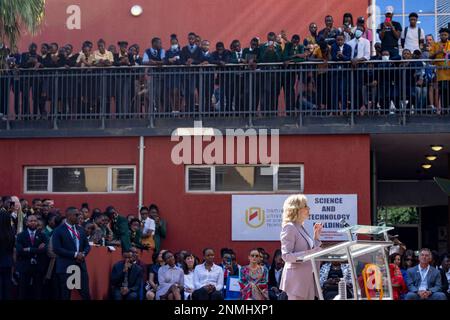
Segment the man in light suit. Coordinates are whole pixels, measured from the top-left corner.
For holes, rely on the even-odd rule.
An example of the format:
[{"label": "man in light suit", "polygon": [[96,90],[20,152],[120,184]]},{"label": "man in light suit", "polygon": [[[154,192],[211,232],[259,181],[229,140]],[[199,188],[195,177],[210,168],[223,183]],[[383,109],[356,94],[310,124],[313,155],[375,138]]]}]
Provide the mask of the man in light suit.
[{"label": "man in light suit", "polygon": [[313,300],[317,294],[313,276],[312,266],[311,262],[297,262],[297,259],[309,254],[320,251],[321,241],[319,240],[322,230],[322,225],[318,223],[314,225],[314,237],[310,236],[302,224],[310,217],[309,209],[305,195],[291,195],[285,202],[283,208],[283,215],[282,230],[280,235],[281,245],[282,257],[285,262],[280,284],[280,289],[287,293],[289,300]]},{"label": "man in light suit", "polygon": [[60,284],[61,300],[70,300],[70,291],[67,285],[67,280],[70,275],[67,272],[68,267],[73,266],[79,266],[81,273],[81,287],[79,291],[83,300],[90,300],[89,283],[85,258],[88,254],[90,250],[90,246],[84,230],[78,225],[78,221],[80,213],[78,209],[74,207],[68,207],[65,214],[66,219],[64,223],[54,230],[52,237],[53,250],[57,256],[56,261],[56,272],[58,276]]},{"label": "man in light suit", "polygon": [[438,270],[430,265],[431,257],[431,250],[424,248],[420,251],[419,260],[419,264],[416,266],[407,270],[407,285],[409,291],[406,296],[406,300],[447,300],[446,295],[442,292],[441,283],[441,276]]}]

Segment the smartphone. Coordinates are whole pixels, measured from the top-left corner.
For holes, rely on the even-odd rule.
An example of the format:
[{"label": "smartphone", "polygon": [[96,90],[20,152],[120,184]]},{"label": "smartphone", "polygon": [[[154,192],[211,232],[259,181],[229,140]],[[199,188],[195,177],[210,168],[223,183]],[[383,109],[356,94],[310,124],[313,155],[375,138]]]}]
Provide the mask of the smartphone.
[{"label": "smartphone", "polygon": [[391,18],[387,17],[389,18],[386,18],[385,22],[391,22]]}]

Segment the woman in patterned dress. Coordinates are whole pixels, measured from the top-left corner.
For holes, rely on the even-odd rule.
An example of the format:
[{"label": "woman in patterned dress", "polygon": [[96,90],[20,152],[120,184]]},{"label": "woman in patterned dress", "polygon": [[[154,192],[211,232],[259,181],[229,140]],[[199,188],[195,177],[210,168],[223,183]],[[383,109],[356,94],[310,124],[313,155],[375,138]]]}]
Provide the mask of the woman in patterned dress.
[{"label": "woman in patterned dress", "polygon": [[240,269],[239,279],[239,283],[241,290],[241,300],[269,300],[268,291],[268,271],[266,267],[260,264],[262,257],[260,252],[256,249],[251,249],[249,257],[249,265],[245,266]]}]

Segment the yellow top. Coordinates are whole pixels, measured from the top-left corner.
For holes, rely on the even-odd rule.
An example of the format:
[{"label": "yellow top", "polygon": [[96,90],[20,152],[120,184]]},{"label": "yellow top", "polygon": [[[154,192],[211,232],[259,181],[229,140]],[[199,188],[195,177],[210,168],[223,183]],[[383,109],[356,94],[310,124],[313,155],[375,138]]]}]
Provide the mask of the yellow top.
[{"label": "yellow top", "polygon": [[[445,52],[439,54],[434,58],[439,59],[446,59],[447,55],[450,54],[450,41],[447,41],[445,44],[441,42],[435,42],[432,46],[430,52],[431,57],[433,55],[437,52],[442,50]],[[444,69],[440,69],[437,71],[438,81],[450,81],[450,65],[447,61],[445,62],[435,62],[434,64],[437,66],[445,66],[448,68]]]}]

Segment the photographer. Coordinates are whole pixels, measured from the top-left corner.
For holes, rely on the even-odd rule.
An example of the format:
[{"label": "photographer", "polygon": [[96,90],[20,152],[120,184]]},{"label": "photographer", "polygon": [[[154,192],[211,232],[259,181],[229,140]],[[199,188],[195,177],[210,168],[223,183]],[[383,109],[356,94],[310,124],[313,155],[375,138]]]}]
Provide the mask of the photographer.
[{"label": "photographer", "polygon": [[[226,287],[228,276],[232,276],[239,275],[239,269],[237,265],[238,264],[233,264],[232,258],[233,250],[228,248],[222,248],[220,252],[221,252],[222,263],[220,265],[224,272],[224,284]],[[224,292],[225,290],[227,288],[224,288]]]},{"label": "photographer", "polygon": [[377,31],[381,39],[382,51],[389,51],[391,59],[396,59],[399,55],[399,47],[398,42],[401,36],[402,30],[401,24],[392,20],[394,13],[394,7],[389,5],[386,9],[385,18],[386,16],[385,22],[380,24],[380,26]]}]

